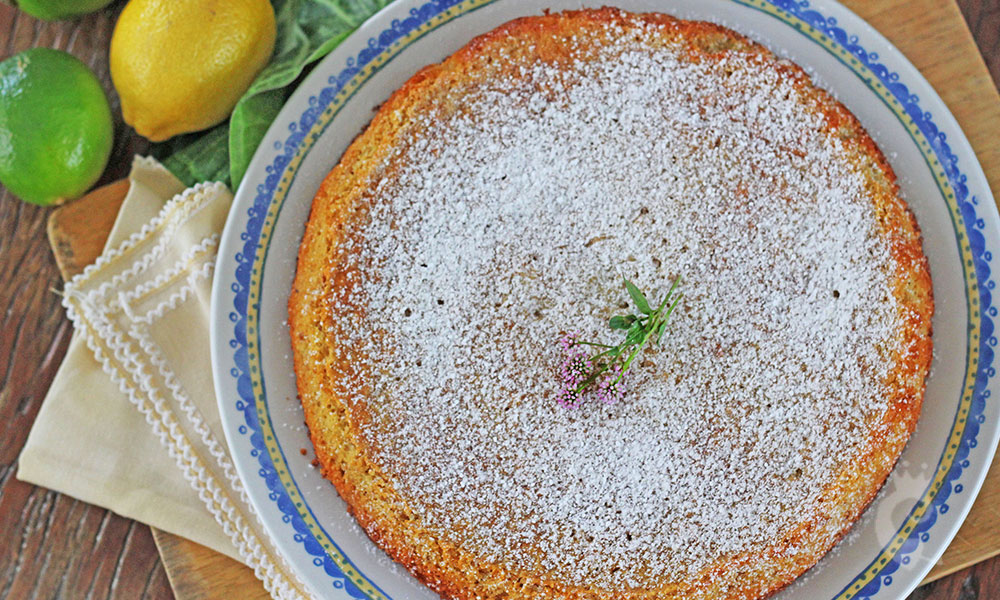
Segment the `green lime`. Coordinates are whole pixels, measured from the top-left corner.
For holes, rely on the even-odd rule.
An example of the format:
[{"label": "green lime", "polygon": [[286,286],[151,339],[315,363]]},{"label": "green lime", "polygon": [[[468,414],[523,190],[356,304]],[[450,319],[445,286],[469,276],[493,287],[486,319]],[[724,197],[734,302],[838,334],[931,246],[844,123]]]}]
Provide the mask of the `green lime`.
[{"label": "green lime", "polygon": [[17,0],[16,4],[23,11],[35,17],[47,20],[58,20],[72,18],[95,11],[109,4],[113,0]]},{"label": "green lime", "polygon": [[113,128],[110,107],[98,80],[85,64],[65,52],[46,48],[32,48],[0,62],[0,181],[10,192],[26,201],[41,205],[51,205],[82,195],[97,181],[106,165],[112,148]]}]

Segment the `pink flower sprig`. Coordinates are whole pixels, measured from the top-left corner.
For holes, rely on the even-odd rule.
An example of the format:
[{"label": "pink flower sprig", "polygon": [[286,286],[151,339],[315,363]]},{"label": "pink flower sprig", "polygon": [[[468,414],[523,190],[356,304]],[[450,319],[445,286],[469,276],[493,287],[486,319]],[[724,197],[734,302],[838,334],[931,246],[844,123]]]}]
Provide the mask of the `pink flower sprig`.
[{"label": "pink flower sprig", "polygon": [[[625,338],[623,342],[614,346],[580,340],[575,332],[560,337],[559,344],[564,356],[560,369],[561,386],[557,399],[561,405],[572,409],[580,404],[586,392],[592,388],[600,401],[610,404],[623,399],[626,388],[625,377],[634,360],[649,341],[655,337],[657,345],[661,340],[670,317],[683,294],[676,291],[681,280],[677,276],[667,294],[654,310],[645,296],[634,284],[623,278],[625,286],[639,314],[616,315],[609,320],[609,328],[624,332]],[[590,355],[587,348],[597,349],[597,353]]]}]

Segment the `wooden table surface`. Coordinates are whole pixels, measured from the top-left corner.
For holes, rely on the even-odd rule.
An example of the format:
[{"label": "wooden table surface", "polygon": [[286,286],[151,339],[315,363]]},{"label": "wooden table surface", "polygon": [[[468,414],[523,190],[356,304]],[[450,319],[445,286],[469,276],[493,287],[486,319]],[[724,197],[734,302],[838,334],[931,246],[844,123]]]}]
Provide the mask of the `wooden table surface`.
[{"label": "wooden table surface", "polygon": [[[61,598],[172,599],[173,595],[148,527],[63,495],[15,480],[17,459],[44,396],[68,346],[72,328],[53,289],[60,287],[60,277],[44,234],[49,210],[22,203],[0,186],[0,424],[0,599]],[[108,44],[116,17],[124,2],[119,0],[100,12],[75,21],[48,23],[37,21],[7,5],[0,3],[0,60],[32,46],[49,46],[69,51],[89,65],[105,85],[116,119],[116,136],[112,157],[100,185],[126,176],[133,154],[146,152],[149,144],[121,122],[118,101],[108,75]],[[910,599],[989,600],[1000,598],[1000,556],[922,587],[912,594]],[[957,0],[995,81],[1000,83],[1000,0]]]}]

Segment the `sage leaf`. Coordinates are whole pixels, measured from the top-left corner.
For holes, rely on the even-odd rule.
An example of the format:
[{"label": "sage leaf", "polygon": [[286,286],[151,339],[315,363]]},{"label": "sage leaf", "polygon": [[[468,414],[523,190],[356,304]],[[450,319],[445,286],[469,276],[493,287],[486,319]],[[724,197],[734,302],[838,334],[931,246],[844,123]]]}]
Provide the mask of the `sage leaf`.
[{"label": "sage leaf", "polygon": [[152,153],[161,159],[165,166],[187,185],[205,181],[224,181],[233,189],[238,187],[255,152],[284,103],[314,63],[334,49],[363,22],[387,4],[389,0],[272,0],[277,28],[275,50],[270,61],[258,75],[236,105],[228,121],[210,130],[187,135],[153,146]]},{"label": "sage leaf", "polygon": [[225,123],[203,133],[195,135],[180,136],[154,149],[153,155],[160,159],[165,167],[188,187],[207,181],[221,181],[229,185],[230,168],[227,151],[228,127]]},{"label": "sage leaf", "polygon": [[623,316],[613,316],[609,321],[609,327],[612,329],[619,329],[624,330],[628,329],[629,325],[625,320]]},{"label": "sage leaf", "polygon": [[628,280],[623,277],[626,288],[630,296],[637,307],[640,311],[647,315],[649,315],[653,313],[645,296],[637,287]]}]

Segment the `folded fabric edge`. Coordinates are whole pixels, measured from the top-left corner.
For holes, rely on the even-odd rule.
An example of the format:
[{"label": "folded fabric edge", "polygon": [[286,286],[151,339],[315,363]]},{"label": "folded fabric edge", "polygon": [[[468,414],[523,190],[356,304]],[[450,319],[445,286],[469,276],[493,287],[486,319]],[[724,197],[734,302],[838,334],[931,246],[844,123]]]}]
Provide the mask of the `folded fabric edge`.
[{"label": "folded fabric edge", "polygon": [[[216,194],[222,192],[228,193],[228,188],[220,182],[201,183],[171,198],[162,208],[155,218],[146,224],[138,231],[133,233],[124,241],[116,247],[107,249],[97,260],[67,282],[65,289],[69,290],[83,284],[101,270],[108,267],[112,262],[123,257],[143,241],[148,239],[154,234],[182,220],[186,216],[196,211]],[[170,236],[164,236],[166,240]]]},{"label": "folded fabric edge", "polygon": [[276,565],[285,563],[283,557],[270,555],[243,520],[226,493],[208,473],[186,436],[178,428],[167,421],[162,407],[155,406],[129,379],[127,371],[116,364],[122,360],[121,350],[104,346],[105,339],[87,317],[76,310],[87,310],[74,302],[72,296],[66,296],[64,303],[71,318],[82,333],[88,345],[106,373],[144,416],[157,437],[181,470],[186,480],[197,490],[202,501],[230,538],[244,563],[251,568],[273,597],[281,599],[299,599],[308,597],[282,571]]},{"label": "folded fabric edge", "polygon": [[102,253],[119,245],[159,213],[165,203],[175,196],[183,193],[187,187],[163,166],[153,158],[148,156],[134,155],[128,177],[129,187],[126,195],[103,247]]},{"label": "folded fabric edge", "polygon": [[[193,507],[187,504],[173,502],[141,489],[131,490],[127,498],[122,498],[118,506],[110,512],[187,539],[216,551],[244,564],[244,560],[232,544],[223,546],[214,542],[216,537],[202,534],[197,526],[186,530],[176,527],[178,520],[192,523],[209,522],[215,524],[214,520],[201,506]],[[41,481],[33,477],[30,473],[51,472],[60,469],[62,458],[37,448],[32,452],[23,452],[19,458],[16,478],[21,481],[46,488],[96,506],[102,506],[101,497],[82,490],[99,489],[101,481],[89,473],[78,470],[67,474],[64,484],[54,483],[49,480]],[[161,517],[166,513],[181,515],[182,519],[165,519]]]},{"label": "folded fabric edge", "polygon": [[[124,262],[128,267],[96,286],[99,295],[111,292],[120,284],[149,266],[183,226],[185,221],[221,194],[229,195],[229,190],[219,183],[198,185],[176,196],[166,203],[158,215],[119,245],[105,252],[93,265],[67,283],[63,302],[68,314],[105,373],[145,418],[154,433],[230,540],[244,563],[251,567],[272,597],[295,599],[308,597],[303,586],[282,556],[267,546],[245,519],[256,523],[261,535],[268,535],[246,497],[240,481],[229,481],[234,490],[227,491],[223,481],[217,479],[179,426],[176,415],[167,406],[148,395],[142,382],[134,380],[125,364],[131,365],[136,356],[120,343],[128,338],[128,332],[115,330],[97,307],[93,307],[79,288],[87,286],[93,277]],[[242,512],[238,507],[237,496],[248,509]],[[134,252],[140,253],[135,257],[129,256]],[[145,245],[154,240],[154,246]]]}]

